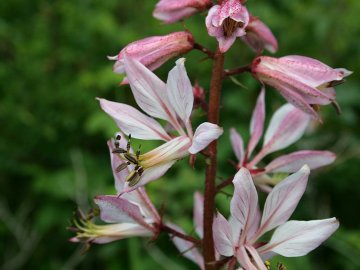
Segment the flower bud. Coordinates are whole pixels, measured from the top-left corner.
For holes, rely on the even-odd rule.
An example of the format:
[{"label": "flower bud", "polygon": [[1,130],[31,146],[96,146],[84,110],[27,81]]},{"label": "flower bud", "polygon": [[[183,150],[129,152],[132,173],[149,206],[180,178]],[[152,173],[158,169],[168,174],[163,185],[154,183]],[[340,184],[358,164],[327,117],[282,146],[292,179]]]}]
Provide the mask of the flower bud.
[{"label": "flower bud", "polygon": [[278,45],[277,41],[275,37],[269,28],[260,20],[254,16],[250,16],[250,21],[246,28],[246,35],[240,38],[251,48],[256,52],[266,49],[271,53],[275,53],[278,49]]},{"label": "flower bud", "polygon": [[321,120],[317,112],[318,105],[324,105],[332,103],[337,107],[335,99],[335,91],[334,86],[344,82],[344,78],[352,73],[344,68],[332,68],[315,59],[302,56],[292,55],[278,58],[263,56],[255,58],[251,67],[253,75],[260,81],[277,89],[286,100],[305,112],[311,115],[318,120]]},{"label": "flower bud", "polygon": [[194,109],[201,107],[205,109],[207,105],[206,104],[205,96],[205,92],[203,88],[196,82],[194,86],[193,85],[194,103]]},{"label": "flower bud", "polygon": [[184,0],[180,1],[176,0],[160,0],[157,4],[153,13],[154,17],[166,23],[173,23],[180,20],[191,16],[196,13],[209,8],[212,4],[211,0]]},{"label": "flower bud", "polygon": [[[170,59],[179,55],[189,52],[193,48],[194,42],[192,34],[186,31],[182,31],[180,32],[176,32],[163,36],[155,36],[136,41],[129,44],[121,50],[117,56],[111,57],[107,57],[111,60],[115,60],[116,61],[113,67],[113,72],[120,74],[125,74],[124,61],[124,56],[125,52],[130,57],[139,61],[149,69],[153,71]],[[122,83],[127,83],[125,78]]]}]

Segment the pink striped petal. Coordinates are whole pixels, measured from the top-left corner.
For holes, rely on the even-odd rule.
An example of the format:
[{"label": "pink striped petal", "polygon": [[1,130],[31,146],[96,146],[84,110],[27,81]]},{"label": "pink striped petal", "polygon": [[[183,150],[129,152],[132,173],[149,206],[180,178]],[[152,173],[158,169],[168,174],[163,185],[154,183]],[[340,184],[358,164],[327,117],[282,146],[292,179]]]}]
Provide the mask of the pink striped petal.
[{"label": "pink striped petal", "polygon": [[231,215],[239,221],[241,225],[240,229],[242,230],[242,235],[241,239],[247,236],[248,232],[255,222],[257,213],[258,203],[258,195],[250,173],[247,169],[243,167],[236,174],[233,181],[235,190],[234,189],[234,194],[231,200],[230,209]]},{"label": "pink striped petal", "polygon": [[304,256],[316,248],[336,231],[340,225],[336,218],[329,218],[329,219],[306,221],[291,221],[287,222],[276,229],[269,243],[259,248],[260,253],[265,253],[271,251],[286,257],[291,257]]},{"label": "pink striped petal", "polygon": [[122,198],[115,196],[97,196],[94,200],[97,205],[99,206],[100,210],[100,218],[104,221],[110,223],[122,223],[124,222],[137,223],[146,227],[151,227],[145,221],[142,215],[138,206]]},{"label": "pink striped petal", "polygon": [[243,140],[240,134],[233,128],[231,128],[230,131],[230,138],[232,146],[232,148],[238,160],[240,165],[242,165],[245,157],[245,153],[244,149]]},{"label": "pink striped petal", "polygon": [[196,232],[200,237],[201,239],[203,236],[203,209],[204,199],[202,195],[198,192],[197,191],[194,195],[194,215],[193,220],[194,218],[194,224]]},{"label": "pink striped petal", "polygon": [[320,116],[316,110],[307,102],[308,97],[305,97],[300,93],[289,88],[282,84],[278,83],[270,84],[269,82],[269,85],[271,85],[278,90],[281,95],[291,104],[306,113],[312,116],[313,118],[321,123],[322,121],[321,117]]},{"label": "pink striped petal", "polygon": [[218,214],[214,217],[213,226],[213,230],[214,244],[216,249],[219,253],[220,254],[224,256],[231,256],[234,254],[233,245],[233,240],[231,228],[227,220],[219,213],[216,213]]},{"label": "pink striped petal", "polygon": [[274,53],[278,50],[278,45],[277,41],[275,37],[271,31],[262,21],[255,17],[251,16],[250,21],[246,29],[246,35],[240,38],[251,48],[256,52],[263,50],[265,47],[269,52]]},{"label": "pink striped petal", "polygon": [[176,129],[180,126],[176,118],[173,106],[169,100],[166,89],[166,85],[153,73],[142,64],[138,61],[129,57],[125,54],[124,58],[126,74],[134,96],[137,103],[143,111],[151,116],[162,119],[166,120],[172,124]]},{"label": "pink striped petal", "polygon": [[191,83],[189,79],[184,66],[185,58],[182,58],[176,61],[176,65],[169,73],[167,83],[167,91],[169,96],[169,100],[172,104],[176,113],[185,125],[189,121],[192,110],[193,109],[194,97]]},{"label": "pink striped petal", "polygon": [[198,127],[195,131],[194,137],[193,137],[191,146],[188,150],[191,154],[195,154],[199,152],[205,148],[213,141],[217,139],[222,135],[223,131],[223,129],[217,125],[207,122],[205,122],[198,126]]},{"label": "pink striped petal", "polygon": [[262,152],[263,157],[268,154],[282,149],[287,147],[301,138],[305,131],[310,121],[310,117],[306,114],[288,103],[280,108],[274,113],[264,137],[264,142]]},{"label": "pink striped petal", "polygon": [[125,183],[124,188],[121,194],[119,195],[130,192],[139,188],[153,181],[157,180],[165,174],[169,169],[176,161],[171,161],[169,162],[160,164],[156,166],[154,166],[145,170],[141,177],[140,181],[135,185],[131,187],[128,184],[128,182]]},{"label": "pink striped petal", "polygon": [[263,133],[264,124],[265,116],[265,90],[263,86],[257,100],[257,102],[252,115],[250,126],[250,132],[251,136],[249,141],[247,150],[248,154],[248,156],[251,156],[252,151],[254,150],[258,143]]},{"label": "pink striped petal", "polygon": [[131,134],[132,137],[141,139],[152,140],[164,140],[166,141],[171,139],[170,137],[157,121],[147,116],[131,106],[125,104],[119,103],[114,102],[103,99],[98,99],[101,107],[107,114],[113,118],[121,130],[123,132],[127,135]]},{"label": "pink striped petal", "polygon": [[212,4],[210,0],[184,0],[180,1],[176,0],[160,0],[157,4],[153,14],[154,17],[167,23],[172,23],[188,17],[207,8]]},{"label": "pink striped petal", "polygon": [[312,86],[317,87],[325,83],[333,81],[341,81],[345,77],[351,74],[351,72],[345,69],[334,69],[323,63],[315,59],[303,56],[295,55],[290,55],[278,59],[279,63],[284,71],[286,73],[300,81],[304,83]]},{"label": "pink striped petal", "polygon": [[307,164],[311,170],[330,164],[336,159],[336,155],[333,153],[328,151],[324,151],[302,150],[304,151],[299,151],[291,153],[292,154],[284,155],[279,157],[274,160],[269,164],[265,168],[266,172],[284,172],[291,173],[295,172],[300,169],[303,165]]},{"label": "pink striped petal", "polygon": [[298,172],[291,175],[275,186],[268,196],[265,203],[264,209],[259,231],[257,233],[257,237],[259,237],[266,232],[286,222],[292,214],[305,191],[310,171],[309,167],[305,164]]}]

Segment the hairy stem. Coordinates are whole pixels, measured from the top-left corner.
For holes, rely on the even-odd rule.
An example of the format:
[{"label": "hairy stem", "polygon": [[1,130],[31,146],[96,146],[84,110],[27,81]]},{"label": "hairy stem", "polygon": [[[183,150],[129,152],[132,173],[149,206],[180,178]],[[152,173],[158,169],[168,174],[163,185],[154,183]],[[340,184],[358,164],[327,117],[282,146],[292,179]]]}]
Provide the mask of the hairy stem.
[{"label": "hairy stem", "polygon": [[251,64],[241,67],[229,70],[224,70],[224,75],[226,76],[230,76],[243,73],[246,72],[251,72]]},{"label": "hairy stem", "polygon": [[200,44],[196,43],[194,45],[194,49],[198,50],[206,54],[211,58],[215,57],[214,56],[214,52],[211,51]]},{"label": "hairy stem", "polygon": [[162,224],[160,228],[161,231],[166,232],[173,235],[174,236],[178,237],[187,241],[194,243],[194,245],[199,245],[201,244],[201,240],[199,240],[191,236],[187,235],[184,234],[170,227],[163,224]]},{"label": "hairy stem", "polygon": [[[217,141],[215,140],[209,145],[208,149],[209,157],[208,156],[209,162],[206,168],[205,193],[204,194],[204,220],[203,218],[204,228],[203,251],[205,267],[206,270],[213,270],[217,267],[213,264],[215,260],[215,256],[213,236],[212,226],[214,211],[214,201],[216,192],[215,185],[217,166]],[[221,91],[223,77],[224,55],[218,50],[214,56],[214,61],[212,70],[212,74],[210,86],[208,121],[215,124],[219,124],[219,114]]]}]

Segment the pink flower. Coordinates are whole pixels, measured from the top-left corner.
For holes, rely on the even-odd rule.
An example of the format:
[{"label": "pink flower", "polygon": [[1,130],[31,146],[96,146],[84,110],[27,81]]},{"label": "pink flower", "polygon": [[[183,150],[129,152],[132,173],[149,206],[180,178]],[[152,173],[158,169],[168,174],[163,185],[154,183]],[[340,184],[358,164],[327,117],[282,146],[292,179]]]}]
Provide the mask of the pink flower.
[{"label": "pink flower", "polygon": [[[74,221],[75,228],[72,229],[78,234],[69,241],[76,242],[96,243],[101,244],[130,237],[137,236],[145,237],[154,236],[157,232],[156,224],[160,224],[161,220],[157,210],[151,202],[144,188],[139,188],[133,192],[124,194],[121,198],[116,195],[102,196],[97,196],[94,201],[100,209],[100,218],[105,222],[111,224],[101,225],[94,224],[90,219],[81,216],[80,219]],[[111,162],[114,174],[115,186],[118,194],[122,194],[125,187],[126,177],[130,171],[127,167],[122,171],[118,173],[114,173],[124,162],[121,158],[111,153],[115,150],[113,141],[108,141],[111,158]]]},{"label": "pink flower", "polygon": [[256,17],[250,15],[250,19],[249,23],[246,28],[246,34],[240,38],[251,48],[256,52],[260,52],[265,49],[274,54],[278,49],[278,45],[277,41],[275,37],[269,28],[260,20]]},{"label": "pink flower", "polygon": [[[116,153],[129,165],[133,167],[126,180],[124,192],[128,192],[151,181],[155,180],[162,176],[176,161],[185,157],[191,154],[195,154],[204,149],[211,142],[219,137],[223,131],[219,126],[207,122],[200,124],[193,134],[190,116],[193,108],[194,98],[192,87],[184,66],[185,59],[179,59],[176,63],[176,65],[169,73],[168,79],[166,84],[162,81],[153,73],[138,61],[127,56],[124,56],[125,69],[133,94],[138,105],[148,116],[128,105],[109,101],[99,98],[102,109],[113,118],[122,132],[135,138],[149,140],[161,140],[166,142],[152,151],[142,154],[139,152],[131,153],[129,147],[119,147]],[[168,122],[177,134],[169,133],[155,120],[151,117],[159,118]]]},{"label": "pink flower", "polygon": [[336,157],[334,153],[326,151],[303,150],[280,156],[264,167],[258,165],[266,155],[286,148],[301,138],[309,124],[310,120],[310,116],[290,104],[284,105],[277,110],[272,117],[264,136],[263,145],[256,155],[252,155],[263,134],[264,130],[265,110],[265,92],[262,88],[252,115],[250,127],[250,138],[246,149],[244,149],[244,144],[241,135],[237,133],[235,129],[231,129],[231,134],[230,138],[234,152],[238,160],[238,168],[246,167],[255,177],[255,183],[265,191],[271,190],[270,186],[276,184],[276,180],[267,175],[269,173],[292,173],[297,171],[306,163],[312,170],[332,163]]},{"label": "pink flower", "polygon": [[237,37],[243,36],[246,34],[245,29],[249,22],[249,14],[246,8],[242,4],[240,0],[225,0],[219,5],[215,5],[210,9],[207,17],[206,18],[206,24],[207,30],[209,35],[214,37],[218,40],[219,44],[219,48],[222,53],[226,52],[232,45],[235,41]]},{"label": "pink flower", "polygon": [[160,0],[157,4],[153,14],[154,17],[166,23],[173,23],[175,22],[191,16],[194,14],[206,9],[210,7],[212,4],[211,0],[181,0],[183,1],[175,0]]},{"label": "pink flower", "polygon": [[[113,72],[120,74],[125,74],[124,58],[125,52],[130,57],[139,61],[151,70],[155,70],[170,59],[190,51],[193,49],[194,40],[192,34],[186,31],[182,31],[180,32],[176,32],[163,36],[155,36],[136,41],[129,44],[121,50],[117,56],[111,57],[107,57],[111,60],[115,60],[116,61],[113,67]],[[127,80],[125,78],[122,84],[126,84]]]},{"label": "pink flower", "polygon": [[302,56],[293,55],[280,58],[276,58],[264,56],[258,57],[252,62],[252,73],[258,80],[277,89],[286,100],[305,112],[311,115],[316,119],[321,120],[316,110],[316,105],[325,105],[331,103],[335,104],[335,94],[334,86],[343,82],[345,77],[353,73],[343,68],[334,69],[314,59]]},{"label": "pink flower", "polygon": [[[265,270],[267,269],[263,261],[277,254],[287,257],[294,257],[303,256],[316,248],[332,234],[338,228],[339,223],[335,218],[307,221],[287,221],[294,211],[306,188],[308,177],[310,172],[309,167],[305,166],[297,172],[293,174],[277,185],[268,196],[265,203],[262,216],[261,215],[258,204],[258,195],[249,171],[243,167],[236,175],[233,181],[235,188],[230,207],[231,217],[227,221],[219,212],[214,220],[213,227],[214,242],[217,250],[221,255],[229,257],[234,256],[244,269]],[[258,242],[259,237],[276,228],[269,242],[265,243]]]}]

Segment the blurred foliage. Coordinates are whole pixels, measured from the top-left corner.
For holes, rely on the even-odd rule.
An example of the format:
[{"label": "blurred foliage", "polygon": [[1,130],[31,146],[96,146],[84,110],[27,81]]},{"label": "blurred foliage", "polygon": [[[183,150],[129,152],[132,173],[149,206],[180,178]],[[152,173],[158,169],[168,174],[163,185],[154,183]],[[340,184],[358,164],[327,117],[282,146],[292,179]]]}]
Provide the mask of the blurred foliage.
[{"label": "blurred foliage", "polygon": [[[66,230],[73,210],[78,206],[85,210],[92,207],[92,197],[99,194],[113,194],[114,190],[106,141],[116,130],[115,124],[100,110],[95,96],[128,103],[134,103],[128,87],[118,87],[121,77],[111,72],[112,63],[106,59],[106,55],[114,55],[129,42],[152,35],[159,35],[186,28],[192,31],[198,42],[210,48],[215,48],[216,40],[207,36],[204,24],[205,13],[187,20],[184,24],[164,25],[154,19],[151,14],[156,1],[109,0],[105,1],[85,0],[28,0],[0,1],[0,79],[1,85],[0,120],[2,124],[0,143],[0,269],[176,269],[195,269],[194,265],[181,257],[167,237],[163,235],[154,243],[141,239],[129,239],[101,246],[93,246],[87,254],[81,256],[79,246],[66,241],[73,235]],[[280,50],[276,55],[301,54],[316,58],[334,67],[345,67],[355,72],[344,85],[337,87],[338,99],[344,112],[338,117],[330,106],[324,107],[321,112],[325,120],[323,125],[314,124],[313,130],[291,149],[328,149],[339,154],[336,163],[312,174],[307,192],[292,218],[301,219],[312,219],[335,216],[341,221],[341,229],[321,247],[306,257],[289,259],[277,257],[274,262],[281,261],[290,269],[360,269],[360,241],[358,212],[360,188],[359,180],[360,144],[360,80],[357,74],[360,68],[359,24],[360,0],[253,0],[248,2],[248,9],[270,26],[279,40]],[[195,170],[189,168],[186,160],[178,162],[162,179],[148,186],[148,190],[156,205],[164,210],[164,217],[182,225],[188,232],[192,232],[192,199],[194,190],[202,190],[203,182],[204,160],[199,156]],[[219,166],[219,178],[231,175],[234,171],[228,160],[234,158],[228,139],[228,129],[233,126],[247,139],[250,114],[260,87],[249,74],[235,77],[247,88],[241,88],[228,79],[224,84],[221,123],[226,132],[220,141]],[[208,90],[211,65],[199,52],[190,52],[186,66],[192,81],[197,81]],[[254,56],[241,42],[236,42],[227,57],[226,66],[230,68],[249,63]],[[266,95],[268,118],[285,101],[270,88]],[[221,193],[217,198],[217,207],[227,213],[229,198]],[[168,71],[173,65],[171,61],[156,71],[164,79]],[[205,114],[199,110],[194,117],[194,123],[205,120]],[[149,143],[144,147],[150,149],[155,144]]]}]

